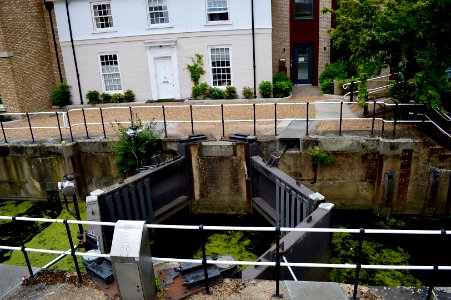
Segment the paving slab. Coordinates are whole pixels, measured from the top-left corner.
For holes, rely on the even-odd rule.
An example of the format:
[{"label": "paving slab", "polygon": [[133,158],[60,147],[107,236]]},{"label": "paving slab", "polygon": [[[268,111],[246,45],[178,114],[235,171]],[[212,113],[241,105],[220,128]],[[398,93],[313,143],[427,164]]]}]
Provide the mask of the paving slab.
[{"label": "paving slab", "polygon": [[[4,298],[6,295],[21,284],[23,276],[29,276],[28,268],[27,267],[7,265],[3,264],[0,264],[0,299]],[[33,268],[34,273],[38,268]]]},{"label": "paving slab", "polygon": [[318,300],[349,300],[348,296],[344,292],[339,284],[334,282],[323,282],[301,281],[283,281],[286,288],[286,295],[283,297],[287,299]]},{"label": "paving slab", "polygon": [[[279,139],[299,139],[304,137],[306,133],[306,128],[307,122],[305,121],[292,121],[282,130],[281,130],[277,137]],[[308,122],[309,126],[309,131],[313,123],[313,120]]]}]

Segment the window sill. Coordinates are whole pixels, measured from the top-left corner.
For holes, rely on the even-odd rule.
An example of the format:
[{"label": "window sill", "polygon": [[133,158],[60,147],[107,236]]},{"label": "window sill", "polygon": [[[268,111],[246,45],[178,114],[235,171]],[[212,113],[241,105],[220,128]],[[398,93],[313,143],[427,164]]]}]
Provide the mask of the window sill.
[{"label": "window sill", "polygon": [[314,18],[314,16],[310,16],[306,17],[294,17],[294,20],[313,20]]},{"label": "window sill", "polygon": [[208,22],[203,25],[207,26],[211,26],[226,25],[231,25],[234,23],[230,21],[210,21],[212,22]]},{"label": "window sill", "polygon": [[147,30],[160,29],[169,28],[173,28],[173,25],[171,24],[160,24],[158,25],[152,25],[147,27]]},{"label": "window sill", "polygon": [[106,33],[117,32],[117,30],[115,29],[106,29],[104,30],[96,30],[91,33],[95,34],[99,34]]}]

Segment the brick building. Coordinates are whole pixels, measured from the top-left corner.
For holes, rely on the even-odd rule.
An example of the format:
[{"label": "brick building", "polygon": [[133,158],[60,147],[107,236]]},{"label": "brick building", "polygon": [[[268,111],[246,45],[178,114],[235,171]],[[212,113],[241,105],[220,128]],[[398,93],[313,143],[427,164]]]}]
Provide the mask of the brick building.
[{"label": "brick building", "polygon": [[289,1],[272,1],[273,48],[273,72],[283,71],[287,73],[295,84],[308,84],[317,85],[319,74],[324,70],[326,63],[330,63],[330,39],[327,31],[331,26],[331,14],[322,14],[321,11],[324,7],[335,8],[336,4],[336,0],[291,0]]},{"label": "brick building", "polygon": [[3,109],[7,112],[27,112],[43,110],[48,110],[51,106],[51,98],[52,92],[56,85],[60,83],[60,77],[64,78],[64,69],[61,65],[61,77],[58,68],[48,10],[42,0],[1,0],[0,5],[0,93],[3,103]]}]

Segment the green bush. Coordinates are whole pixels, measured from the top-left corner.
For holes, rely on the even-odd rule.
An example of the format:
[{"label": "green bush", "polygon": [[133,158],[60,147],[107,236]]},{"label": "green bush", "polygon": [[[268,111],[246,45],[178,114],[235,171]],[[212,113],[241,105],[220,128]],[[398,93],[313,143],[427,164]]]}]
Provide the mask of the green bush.
[{"label": "green bush", "polygon": [[282,72],[279,72],[273,75],[273,84],[278,83],[276,82],[287,81],[291,81],[288,75]]},{"label": "green bush", "polygon": [[151,164],[151,157],[160,151],[160,142],[159,144],[160,133],[157,131],[154,123],[150,123],[144,127],[139,120],[137,125],[138,129],[138,132],[135,138],[130,138],[125,134],[129,127],[120,126],[119,128],[118,135],[119,141],[111,145],[115,163],[120,173],[128,175],[134,174],[138,166],[138,158],[143,166]]},{"label": "green bush", "polygon": [[198,99],[208,97],[208,94],[210,87],[208,83],[204,82],[197,85],[193,86],[192,91],[192,98],[194,99]]},{"label": "green bush", "polygon": [[209,90],[209,97],[211,97],[213,99],[225,99],[225,93],[222,89],[215,87],[211,87]]},{"label": "green bush", "polygon": [[243,87],[242,93],[244,97],[244,98],[248,99],[252,99],[254,95],[254,93],[253,88],[249,87]]},{"label": "green bush", "polygon": [[111,103],[123,103],[124,101],[124,95],[120,93],[116,93],[112,95],[111,99]]},{"label": "green bush", "polygon": [[101,103],[111,103],[112,99],[112,98],[111,94],[107,93],[102,93],[101,96],[102,100]]},{"label": "green bush", "polygon": [[356,74],[352,67],[349,63],[339,62],[334,62],[336,63],[326,64],[325,70],[321,73],[319,79],[320,87],[322,92],[328,94],[333,94],[334,90],[334,86],[333,81],[335,79],[339,80],[343,80],[351,77]]},{"label": "green bush", "polygon": [[61,83],[61,84],[57,86],[53,93],[52,98],[52,104],[56,106],[65,106],[71,104],[71,96],[70,87],[69,85],[65,83]]},{"label": "green bush", "polygon": [[291,92],[293,87],[293,83],[290,81],[279,81],[273,84],[273,94],[275,98],[281,98],[289,96]]},{"label": "green bush", "polygon": [[86,93],[86,97],[88,100],[88,104],[95,105],[101,103],[100,96],[99,92],[95,90],[91,90]]},{"label": "green bush", "polygon": [[228,85],[230,86],[226,86],[225,95],[225,99],[237,99],[238,97],[237,92],[235,87]]},{"label": "green bush", "polygon": [[133,91],[129,89],[124,93],[124,102],[134,102],[135,100],[135,95]]},{"label": "green bush", "polygon": [[258,89],[260,93],[263,98],[270,98],[272,93],[272,84],[268,81],[263,81],[259,84]]}]

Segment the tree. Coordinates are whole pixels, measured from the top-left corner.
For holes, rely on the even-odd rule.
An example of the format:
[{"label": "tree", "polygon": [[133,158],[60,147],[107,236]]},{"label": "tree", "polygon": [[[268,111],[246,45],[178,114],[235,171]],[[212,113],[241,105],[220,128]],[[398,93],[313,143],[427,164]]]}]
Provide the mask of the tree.
[{"label": "tree", "polygon": [[[431,107],[440,107],[443,96],[451,91],[451,85],[445,77],[445,72],[451,64],[451,19],[448,14],[451,9],[451,1],[447,0],[340,0],[336,11],[328,10],[336,15],[336,24],[329,32],[334,46],[340,54],[348,55],[349,62],[357,66],[359,77],[363,82],[370,77],[378,74],[383,68],[391,67],[392,73],[396,73],[396,83],[393,91],[395,96],[402,101],[415,100],[427,104]],[[365,97],[366,88],[364,84],[359,87],[362,92],[358,97]]]}]

